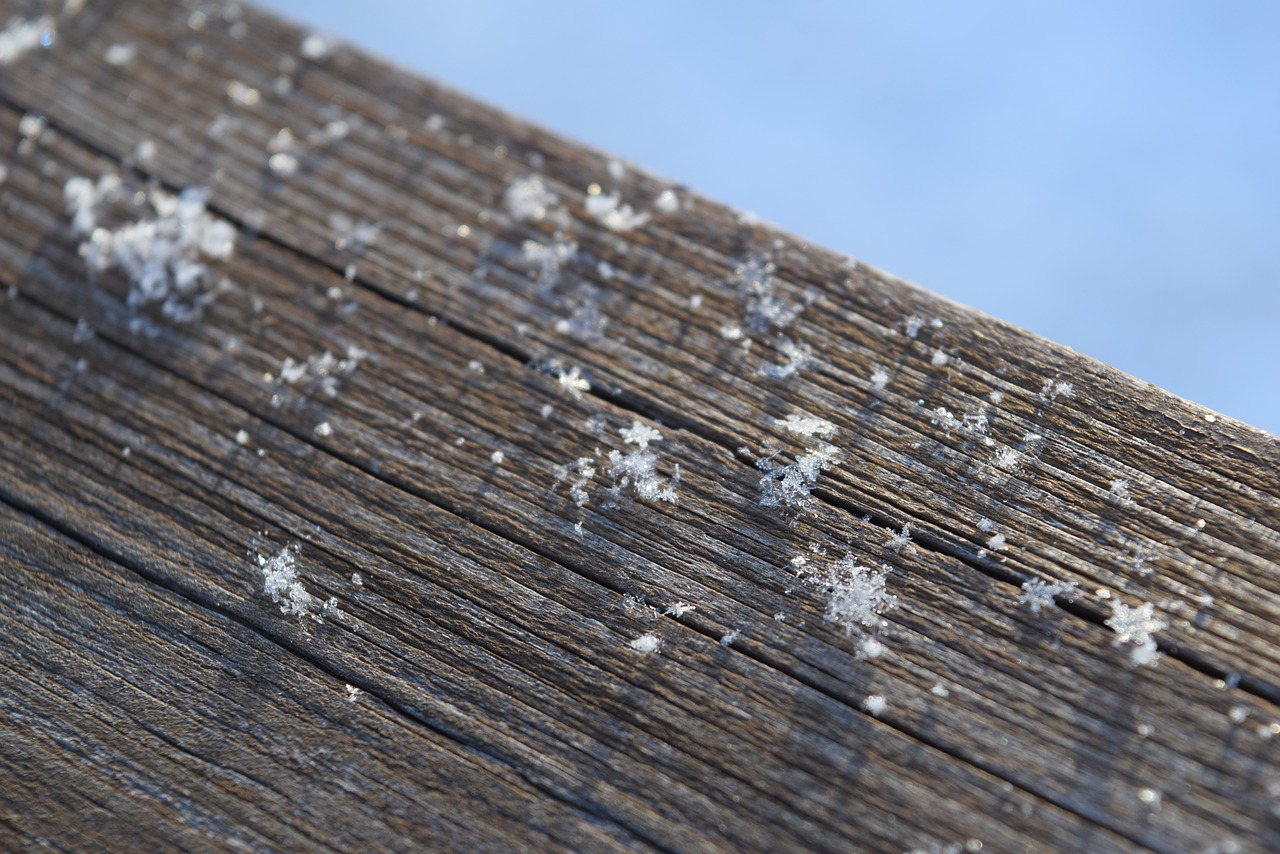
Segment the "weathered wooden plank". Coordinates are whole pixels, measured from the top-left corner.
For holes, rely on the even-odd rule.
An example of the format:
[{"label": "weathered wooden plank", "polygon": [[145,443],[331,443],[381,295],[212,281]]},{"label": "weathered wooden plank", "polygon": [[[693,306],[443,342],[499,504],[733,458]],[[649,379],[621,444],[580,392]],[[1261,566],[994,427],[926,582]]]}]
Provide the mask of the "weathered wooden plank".
[{"label": "weathered wooden plank", "polygon": [[[879,850],[979,838],[1000,851],[1057,836],[1098,848],[1200,849],[1273,840],[1276,501],[1275,442],[1056,348],[750,223],[681,190],[682,208],[622,236],[602,227],[573,200],[593,180],[611,186],[606,160],[344,49],[315,64],[290,58],[300,34],[256,13],[191,28],[188,14],[134,2],[65,22],[61,45],[0,79],[0,136],[17,137],[21,112],[39,105],[53,127],[17,153],[3,191],[12,226],[0,238],[0,279],[18,289],[4,314],[5,500],[45,518],[161,586],[224,612],[303,659],[387,699],[414,732],[426,727],[605,822],[626,840],[664,847],[862,844]],[[59,195],[68,177],[114,171],[143,136],[162,134],[174,128],[141,169],[173,185],[211,184],[217,210],[262,231],[220,269],[235,282],[196,324],[177,326],[125,307],[117,275],[88,289]],[[620,444],[619,427],[665,422],[661,461],[684,469],[679,505],[571,503],[554,467]],[[811,545],[895,566],[884,656],[860,661],[858,643],[821,619],[827,603],[788,564]],[[773,443],[793,455],[805,446],[773,421],[799,409],[837,425],[844,463],[822,475],[811,514],[792,519],[759,507],[756,460]],[[353,617],[308,638],[265,604],[243,550],[265,547],[261,529],[319,550],[314,577]],[[1101,623],[1114,599],[1097,596],[1039,617],[1018,606],[1016,583],[1029,577],[1084,581],[1126,602],[1155,601],[1176,624],[1156,634],[1172,660],[1135,672]],[[779,360],[779,329],[756,332],[750,351],[721,333],[750,314],[748,285],[733,269],[754,262],[779,265],[768,287],[805,308],[783,332],[814,349],[816,362],[782,383],[758,372]],[[331,398],[262,379],[283,362],[356,344],[371,354]],[[284,126],[300,138],[337,118],[348,124],[344,139],[306,145],[299,172],[283,181],[265,165],[268,141]],[[563,214],[520,223],[501,204],[510,182],[532,169],[565,201]],[[526,364],[551,358],[590,369],[597,388],[578,401]],[[331,211],[382,223],[382,235],[361,254],[334,247]],[[521,241],[577,246],[552,276],[527,262]],[[577,339],[556,326],[593,301],[609,322]],[[617,180],[628,202],[648,204],[664,185],[634,171]],[[140,56],[123,69],[101,61],[104,46],[134,38]],[[662,656],[639,658],[626,644],[644,630],[664,637]],[[252,108],[225,100],[232,78],[262,91]],[[662,618],[620,595],[699,609]],[[892,530],[910,521],[916,543],[887,547]],[[878,721],[859,713],[871,693],[888,698]],[[355,570],[379,581],[357,591],[342,581]],[[1191,438],[1148,427],[1154,411]],[[189,564],[175,565],[157,544],[173,543]],[[288,96],[268,94],[280,73],[291,80]],[[444,128],[417,129],[431,112],[448,118]],[[98,337],[75,342],[79,317]],[[1056,381],[1071,381],[1076,396],[1053,395]],[[1134,574],[1134,555],[1157,571]]]},{"label": "weathered wooden plank", "polygon": [[[383,238],[357,267],[363,280],[396,293],[430,294],[435,308],[499,341],[517,326],[525,333],[513,344],[529,357],[558,356],[584,365],[639,407],[673,424],[698,411],[690,427],[730,448],[766,440],[759,415],[796,405],[847,427],[851,461],[831,475],[848,502],[897,525],[909,520],[934,547],[1032,576],[1053,566],[1058,577],[1166,603],[1179,621],[1160,637],[1167,651],[1183,650],[1202,665],[1275,697],[1279,660],[1266,632],[1276,618],[1276,467],[1275,440],[1162,395],[1085,360],[906,287],[888,288],[875,272],[738,224],[724,211],[685,193],[686,206],[625,241],[574,212],[570,231],[579,253],[573,276],[603,290],[614,318],[610,335],[585,347],[553,330],[578,297],[537,287],[517,262],[520,240],[552,231],[512,225],[496,204],[521,169],[536,168],[565,199],[594,181],[610,184],[603,159],[585,160],[574,147],[424,83],[404,79],[344,49],[318,63],[280,59],[294,51],[299,35],[261,19],[220,52],[198,51],[185,15],[150,15],[131,5],[84,36],[74,56],[61,57],[82,87],[27,82],[33,101],[61,101],[98,143],[124,157],[143,134],[174,139],[158,148],[154,168],[178,185],[212,180],[229,212],[341,267],[353,258],[333,249],[329,212],[354,212],[383,224]],[[799,317],[790,332],[796,340],[823,343],[818,366],[796,387],[738,381],[761,364],[719,337],[721,322],[743,313],[736,289],[718,280],[754,251],[779,263],[778,292],[812,284],[824,301]],[[268,142],[281,126],[309,135],[334,115],[348,119],[346,146],[308,148],[295,181],[263,181]],[[141,29],[157,53],[140,58],[136,75],[116,75],[98,58],[101,46]],[[293,70],[288,96],[265,94],[252,110],[229,108],[222,90],[233,79],[270,94],[283,64]],[[955,415],[986,413],[994,448],[932,423],[939,405]],[[627,199],[652,199],[662,185],[631,172],[619,182]],[[1087,413],[1064,397],[1048,406],[1039,399],[1044,380],[1070,382]],[[175,94],[149,83],[175,62],[192,85]],[[976,526],[985,517],[1009,542],[1001,555],[979,554],[990,534]],[[894,378],[881,395],[872,395],[867,378],[881,361]],[[1127,480],[1135,503],[1118,508],[1108,489],[1113,480]],[[1002,447],[1017,453],[1015,474],[991,465]],[[912,314],[928,321],[914,340],[896,332]],[[593,280],[598,259],[623,272],[613,283]],[[448,117],[445,131],[419,131],[424,113]],[[846,411],[851,387],[879,406]],[[221,136],[210,140],[204,131],[232,112]],[[702,293],[704,312],[688,312],[690,290]],[[372,78],[386,94],[373,101],[362,94]],[[486,289],[471,273],[478,269],[502,284]],[[945,367],[931,364],[938,349],[949,354]],[[722,406],[727,392],[743,400],[737,407]],[[991,390],[1005,395],[999,407],[989,404]],[[618,281],[644,282],[624,291]]]}]

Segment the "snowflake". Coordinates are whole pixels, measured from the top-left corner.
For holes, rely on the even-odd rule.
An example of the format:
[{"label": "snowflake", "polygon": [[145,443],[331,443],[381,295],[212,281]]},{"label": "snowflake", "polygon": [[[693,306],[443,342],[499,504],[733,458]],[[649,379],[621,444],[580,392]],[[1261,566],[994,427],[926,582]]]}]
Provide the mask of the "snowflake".
[{"label": "snowflake", "polygon": [[1133,664],[1140,666],[1154,663],[1158,656],[1157,645],[1152,635],[1168,626],[1167,622],[1154,615],[1154,607],[1152,603],[1144,603],[1136,607],[1132,607],[1117,601],[1113,608],[1113,615],[1104,622],[1117,634],[1112,646],[1118,646],[1128,643],[1132,643],[1131,657]]}]

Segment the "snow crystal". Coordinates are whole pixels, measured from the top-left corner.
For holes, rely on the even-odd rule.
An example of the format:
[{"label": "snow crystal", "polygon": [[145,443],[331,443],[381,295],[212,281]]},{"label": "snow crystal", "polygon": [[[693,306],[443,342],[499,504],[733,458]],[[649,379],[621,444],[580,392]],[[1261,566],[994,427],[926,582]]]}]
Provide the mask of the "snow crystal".
[{"label": "snow crystal", "polygon": [[614,481],[612,491],[616,498],[628,489],[643,500],[677,503],[676,491],[680,478],[680,470],[678,465],[674,467],[672,475],[665,480],[657,475],[657,458],[655,453],[649,449],[650,443],[662,441],[661,432],[636,420],[631,427],[622,429],[620,435],[626,444],[637,446],[635,450],[624,453],[613,449],[608,453],[609,467],[608,472]]},{"label": "snow crystal", "polygon": [[322,391],[328,397],[333,398],[338,395],[340,377],[347,376],[353,373],[368,354],[365,350],[354,345],[349,347],[345,358],[339,358],[329,351],[310,356],[304,362],[299,362],[290,357],[286,357],[282,364],[279,374],[279,381],[284,384],[303,387],[308,392],[315,389]]},{"label": "snow crystal", "polygon": [[1008,472],[1015,473],[1020,469],[1022,461],[1022,456],[1019,452],[1008,446],[1002,446],[994,454],[992,460],[992,464],[998,468]]},{"label": "snow crystal", "polygon": [[763,366],[759,371],[761,375],[775,379],[787,379],[795,375],[811,361],[812,352],[809,346],[785,336],[778,336],[777,346],[787,361],[780,364],[771,364]]},{"label": "snow crystal", "polygon": [[91,271],[123,270],[132,284],[126,301],[131,308],[158,301],[165,315],[181,322],[197,316],[214,294],[208,268],[200,259],[204,257],[220,260],[232,255],[236,235],[233,225],[206,212],[207,190],[188,187],[176,197],[156,187],[142,194],[154,213],[153,218],[143,218],[113,230],[97,225],[104,206],[124,201],[127,195],[118,176],[105,174],[95,182],[80,176],[69,178],[63,192],[72,221],[72,231],[87,238],[78,249]]},{"label": "snow crystal", "polygon": [[884,644],[872,637],[863,637],[859,643],[857,655],[857,658],[861,660],[868,660],[878,658],[882,656],[886,650]]},{"label": "snow crystal", "polygon": [[286,152],[278,152],[271,155],[268,159],[268,168],[278,177],[283,178],[287,178],[295,174],[298,168],[298,161],[297,157]]},{"label": "snow crystal", "polygon": [[887,386],[890,376],[884,368],[876,366],[870,376],[870,381],[872,389],[876,391],[881,391]]},{"label": "snow crystal", "polygon": [[603,194],[599,186],[593,184],[589,187],[584,203],[586,213],[611,230],[618,232],[625,232],[644,225],[652,216],[647,212],[635,212],[629,204],[620,204],[621,193]]},{"label": "snow crystal", "polygon": [[583,394],[591,390],[591,385],[588,379],[584,377],[576,365],[566,370],[562,369],[557,371],[557,379],[561,388],[575,398],[581,398]]},{"label": "snow crystal", "polygon": [[1115,502],[1122,505],[1128,505],[1132,503],[1130,491],[1130,482],[1125,479],[1114,479],[1110,482],[1109,493],[1109,498]]},{"label": "snow crystal", "polygon": [[1077,586],[1076,582],[1051,582],[1038,579],[1030,579],[1021,585],[1022,593],[1019,600],[1019,605],[1026,605],[1033,614],[1038,615],[1043,607],[1051,607],[1055,605],[1055,597],[1060,596],[1069,599],[1075,598]]},{"label": "snow crystal", "polygon": [[828,598],[825,619],[841,627],[847,636],[862,636],[881,627],[884,623],[882,613],[897,606],[897,597],[887,591],[886,577],[890,570],[888,566],[877,568],[859,566],[856,557],[847,556],[819,571],[806,567],[801,570],[801,579],[826,593]]},{"label": "snow crystal", "polygon": [[129,64],[136,57],[137,51],[137,45],[134,43],[116,43],[109,46],[104,53],[104,58],[107,63],[114,66],[121,66]]},{"label": "snow crystal", "polygon": [[887,707],[887,703],[884,697],[880,695],[874,694],[865,698],[864,702],[864,706],[867,712],[876,717],[880,716]]},{"label": "snow crystal", "polygon": [[904,320],[904,331],[907,337],[915,339],[925,322],[924,318],[918,315],[912,314]]},{"label": "snow crystal", "polygon": [[233,80],[227,84],[226,91],[228,98],[235,103],[245,106],[255,106],[261,101],[261,95],[259,91],[237,80]]},{"label": "snow crystal", "polygon": [[503,451],[499,450],[494,450],[490,456],[491,462],[496,465],[502,465],[505,460],[505,455]]},{"label": "snow crystal", "polygon": [[935,367],[941,367],[947,365],[950,360],[950,358],[948,354],[940,348],[934,350],[934,352],[931,358],[931,364]]},{"label": "snow crystal", "polygon": [[721,638],[719,642],[721,646],[730,647],[737,639],[741,634],[741,629],[732,629],[724,634]]},{"label": "snow crystal", "polygon": [[348,701],[354,703],[364,692],[360,689],[350,684],[346,684],[345,689]]},{"label": "snow crystal", "polygon": [[660,192],[654,202],[654,209],[660,213],[667,214],[675,213],[680,208],[680,203],[677,194],[671,189],[667,189]]},{"label": "snow crystal", "polygon": [[551,206],[557,203],[558,199],[547,187],[542,178],[536,175],[528,175],[514,181],[507,189],[503,198],[504,205],[511,216],[517,220],[543,220]]},{"label": "snow crystal", "polygon": [[775,419],[774,423],[792,433],[807,436],[817,435],[828,439],[838,430],[833,423],[818,417],[792,413],[784,419]]},{"label": "snow crystal", "polygon": [[593,287],[585,286],[579,289],[580,300],[568,318],[560,318],[554,326],[557,333],[570,336],[587,343],[594,343],[603,340],[608,320],[602,313],[596,298],[597,290]]},{"label": "snow crystal", "polygon": [[663,614],[678,618],[691,611],[696,610],[696,606],[694,605],[682,602],[678,602],[668,607]]},{"label": "snow crystal", "polygon": [[322,603],[315,597],[308,593],[299,580],[296,561],[300,548],[299,544],[293,543],[284,547],[273,558],[258,554],[255,559],[263,577],[264,593],[271,596],[273,602],[279,604],[282,614],[295,615],[302,619],[309,616],[319,622],[323,616],[334,617],[344,616],[337,604],[337,599],[331,598]]},{"label": "snow crystal", "polygon": [[1069,383],[1046,378],[1043,382],[1039,394],[1039,398],[1042,403],[1050,403],[1056,400],[1060,397],[1067,398],[1072,398],[1074,394],[1073,386]]},{"label": "snow crystal", "polygon": [[796,303],[779,294],[775,277],[776,265],[764,256],[753,254],[735,267],[730,278],[730,283],[736,286],[746,306],[745,323],[751,333],[763,333],[772,329],[783,329],[791,325],[812,300]]},{"label": "snow crystal", "polygon": [[45,117],[39,114],[28,112],[23,115],[19,121],[18,126],[18,132],[25,140],[34,140],[38,139],[47,127],[47,121]]},{"label": "snow crystal", "polygon": [[335,45],[333,40],[321,33],[309,33],[302,41],[300,45],[300,53],[304,58],[315,61],[327,57],[332,51]]},{"label": "snow crystal", "polygon": [[352,585],[359,587],[363,587],[363,579],[360,573],[357,572],[352,574],[350,578]]},{"label": "snow crystal", "polygon": [[556,240],[550,246],[534,240],[525,240],[521,247],[521,261],[528,268],[537,272],[536,282],[543,287],[551,287],[559,279],[561,268],[575,257],[578,248],[575,242],[564,240]]},{"label": "snow crystal", "polygon": [[941,682],[936,682],[932,688],[930,689],[932,694],[941,698],[946,698],[950,696],[950,690]]},{"label": "snow crystal", "polygon": [[328,421],[317,424],[314,428],[314,433],[318,436],[323,438],[332,436],[334,430]]},{"label": "snow crystal", "polygon": [[1104,623],[1115,631],[1117,636],[1113,642],[1113,646],[1131,643],[1135,646],[1131,651],[1131,659],[1134,665],[1140,666],[1153,663],[1158,657],[1157,645],[1152,635],[1168,626],[1167,622],[1154,615],[1152,603],[1144,603],[1136,607],[1132,607],[1117,601],[1113,606],[1112,616]]},{"label": "snow crystal", "polygon": [[566,466],[557,466],[554,470],[556,477],[553,487],[572,476],[569,492],[570,498],[580,507],[584,506],[589,498],[587,486],[594,477],[596,472],[594,461],[589,457],[580,457],[573,464]]},{"label": "snow crystal", "polygon": [[237,431],[235,437],[235,441],[242,446],[246,446],[250,441],[250,434],[245,430],[242,429]]},{"label": "snow crystal", "polygon": [[835,446],[821,442],[817,448],[811,449],[796,457],[793,464],[781,465],[776,462],[777,453],[757,461],[757,467],[765,473],[758,482],[761,490],[760,505],[768,507],[786,507],[799,510],[811,506],[813,500],[810,494],[819,474],[840,461],[843,455]]},{"label": "snow crystal", "polygon": [[662,643],[661,638],[655,633],[651,632],[639,636],[630,641],[628,645],[632,650],[645,655],[650,655],[656,653],[660,650]]},{"label": "snow crystal", "polygon": [[379,237],[381,230],[381,226],[375,223],[363,220],[356,222],[349,216],[340,212],[334,212],[328,218],[329,224],[334,236],[333,242],[336,249],[341,250],[348,250],[358,253],[374,243]]},{"label": "snow crystal", "polygon": [[992,551],[1001,551],[1006,547],[1007,539],[1005,535],[1001,533],[996,533],[987,540],[986,547]]},{"label": "snow crystal", "polygon": [[56,39],[56,24],[51,16],[46,15],[29,21],[21,17],[12,17],[0,33],[0,66],[9,65],[27,53],[39,47],[50,47]]},{"label": "snow crystal", "polygon": [[900,530],[883,543],[885,547],[899,553],[911,542],[911,532],[909,524],[904,524]]}]

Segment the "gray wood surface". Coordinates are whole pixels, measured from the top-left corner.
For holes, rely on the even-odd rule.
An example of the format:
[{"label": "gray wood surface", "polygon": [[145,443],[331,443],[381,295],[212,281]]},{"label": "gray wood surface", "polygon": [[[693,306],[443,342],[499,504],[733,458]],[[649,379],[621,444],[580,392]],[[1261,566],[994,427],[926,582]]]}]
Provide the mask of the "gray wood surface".
[{"label": "gray wood surface", "polygon": [[[246,6],[130,0],[53,13],[56,40],[0,66],[0,566],[1,570],[0,837],[6,847],[258,849],[1062,850],[1263,851],[1280,847],[1280,648],[1280,448],[1272,437],[798,238],[351,49],[303,50],[305,31]],[[127,298],[139,286],[119,270],[91,270],[66,197],[68,180],[120,176],[120,197],[99,212],[105,229],[153,215],[144,198],[205,186],[211,215],[236,227],[235,253],[206,262],[215,290],[199,317],[182,322]],[[853,632],[832,620],[832,593],[809,579],[847,557],[882,577],[897,605]],[[679,467],[675,503],[610,492],[609,453],[634,451],[620,433],[637,424],[662,432],[653,449],[662,483]],[[259,562],[294,543],[305,587],[342,609],[322,621],[285,615],[265,592]],[[788,464],[824,440],[841,458],[816,478],[807,508],[761,506],[761,466]],[[1159,659],[1143,667],[1106,620],[1150,604]],[[557,198],[525,217],[507,194],[531,175]],[[649,220],[626,230],[591,209],[611,192]],[[1037,611],[1020,599],[1031,580],[1077,585]],[[352,365],[289,383],[289,369],[328,352]],[[795,413],[825,420],[830,436],[797,436],[781,423]],[[580,457],[596,470],[581,505],[572,490]],[[41,7],[7,4],[0,27]],[[580,394],[559,380],[575,369],[591,382]],[[809,356],[794,374],[779,369],[799,347]],[[370,240],[350,239],[360,222],[378,226]]]}]

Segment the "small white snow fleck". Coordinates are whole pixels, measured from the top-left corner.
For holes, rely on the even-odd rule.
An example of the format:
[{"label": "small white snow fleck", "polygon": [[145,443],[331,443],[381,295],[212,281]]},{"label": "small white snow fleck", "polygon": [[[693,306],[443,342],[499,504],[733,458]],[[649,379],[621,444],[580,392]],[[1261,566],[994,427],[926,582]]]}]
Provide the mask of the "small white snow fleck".
[{"label": "small white snow fleck", "polygon": [[433,133],[437,133],[444,129],[447,122],[446,118],[439,114],[432,114],[425,119],[423,123],[424,129]]},{"label": "small white snow fleck", "polygon": [[881,657],[886,650],[885,645],[875,638],[867,636],[861,639],[858,648],[857,658],[866,660],[875,659]]},{"label": "small white snow fleck", "polygon": [[1003,402],[1004,396],[1003,392],[999,390],[992,390],[988,395],[988,399],[992,404],[997,405],[1001,404]]},{"label": "small white snow fleck", "polygon": [[334,430],[328,421],[319,423],[315,426],[314,431],[315,434],[320,437],[328,437],[332,435]]},{"label": "small white snow fleck", "polygon": [[598,187],[593,186],[597,193],[588,192],[584,199],[584,206],[587,213],[607,228],[616,232],[626,232],[644,225],[650,220],[651,216],[648,212],[635,212],[629,204],[621,204],[620,193],[605,194],[598,192]]},{"label": "small white snow fleck", "polygon": [[873,694],[866,697],[864,701],[864,707],[869,714],[878,717],[884,712],[887,707],[887,700],[881,695]]},{"label": "small white snow fleck", "polygon": [[931,689],[931,693],[941,698],[946,698],[950,696],[950,690],[940,681],[935,683]]},{"label": "small white snow fleck", "polygon": [[907,317],[904,321],[904,332],[907,337],[915,339],[925,322],[925,318],[914,314]]},{"label": "small white snow fleck", "polygon": [[554,413],[554,407],[549,403],[542,405],[540,411],[541,418],[548,418]]},{"label": "small white snow fleck", "polygon": [[1249,717],[1249,709],[1245,706],[1237,705],[1231,707],[1228,713],[1228,717],[1231,722],[1237,724],[1243,723]]},{"label": "small white snow fleck", "polygon": [[1006,547],[1007,539],[1005,535],[1001,533],[996,533],[987,540],[986,547],[992,551],[1001,551]]},{"label": "small white snow fleck", "polygon": [[254,106],[261,102],[261,95],[259,91],[237,80],[228,82],[226,89],[227,96],[233,102],[245,106]]},{"label": "small white snow fleck", "polygon": [[1114,603],[1112,616],[1104,622],[1115,631],[1117,636],[1113,642],[1113,647],[1132,642],[1131,659],[1134,665],[1140,666],[1154,663],[1159,656],[1157,646],[1152,634],[1168,627],[1167,622],[1154,615],[1154,604],[1146,603],[1133,607],[1118,601]]},{"label": "small white snow fleck", "polygon": [[298,159],[294,155],[281,151],[270,155],[268,159],[268,166],[272,173],[281,178],[288,178],[295,174],[298,168]]},{"label": "small white snow fleck", "polygon": [[665,615],[672,616],[678,618],[691,611],[695,610],[697,606],[683,602],[677,602],[667,608],[664,612]]},{"label": "small white snow fleck", "polygon": [[994,522],[990,519],[984,517],[977,522],[977,527],[980,531],[989,532],[993,530],[994,526]]},{"label": "small white snow fleck", "polygon": [[30,20],[20,17],[12,17],[0,33],[0,66],[9,65],[36,48],[52,46],[56,38],[56,25],[53,17],[47,15]]},{"label": "small white snow fleck", "polygon": [[1077,582],[1049,582],[1039,579],[1031,579],[1021,585],[1022,593],[1019,600],[1019,605],[1026,605],[1032,613],[1038,615],[1043,607],[1051,607],[1055,605],[1055,597],[1060,596],[1069,599],[1073,599],[1077,593]]},{"label": "small white snow fleck", "polygon": [[334,40],[320,33],[310,33],[305,36],[300,45],[300,54],[306,59],[315,61],[327,57],[332,51],[334,47]]},{"label": "small white snow fleck", "polygon": [[643,500],[677,504],[676,490],[680,481],[680,470],[678,465],[674,466],[672,475],[665,480],[657,475],[657,456],[649,447],[650,443],[661,441],[663,437],[658,430],[635,420],[631,427],[622,429],[620,435],[626,444],[638,446],[635,450],[624,453],[612,449],[608,455],[610,476],[615,480],[611,492],[617,499],[628,489]]},{"label": "small white snow fleck", "polygon": [[46,128],[47,124],[45,117],[39,114],[28,112],[21,117],[18,124],[18,131],[21,136],[28,140],[34,140],[39,138]]},{"label": "small white snow fleck", "polygon": [[995,453],[992,460],[992,464],[998,468],[1007,472],[1016,473],[1020,468],[1022,461],[1022,456],[1019,452],[1012,448],[1007,446],[1002,446]]},{"label": "small white snow fleck", "polygon": [[473,372],[479,374],[484,374],[486,370],[484,364],[478,360],[469,360],[468,369]]},{"label": "small white snow fleck", "polygon": [[931,358],[931,364],[935,367],[941,367],[947,365],[950,360],[950,358],[948,354],[940,348],[934,350],[934,352]]},{"label": "small white snow fleck", "polygon": [[354,703],[364,692],[360,689],[350,684],[346,684],[345,689],[348,701]]},{"label": "small white snow fleck", "polygon": [[1130,491],[1130,482],[1126,479],[1114,479],[1110,482],[1109,493],[1109,498],[1116,503],[1123,505],[1128,505],[1132,503],[1132,499]]},{"label": "small white snow fleck", "polygon": [[802,369],[808,366],[812,359],[812,350],[808,345],[802,342],[798,342],[786,336],[777,336],[777,348],[786,359],[784,363],[764,365],[759,372],[763,376],[775,379],[788,379],[794,376]]},{"label": "small white snow fleck", "polygon": [[856,557],[848,556],[822,570],[804,569],[801,576],[805,582],[825,592],[828,597],[825,619],[841,627],[847,636],[863,636],[884,624],[883,613],[897,606],[897,597],[887,591],[886,578],[890,567],[875,568],[858,566]]},{"label": "small white snow fleck", "polygon": [[764,473],[758,482],[761,490],[760,505],[767,507],[785,507],[797,510],[808,508],[813,502],[811,491],[821,473],[841,460],[843,453],[833,445],[824,442],[796,457],[793,464],[781,465],[775,461],[776,454],[758,460],[756,466]]},{"label": "small white snow fleck", "polygon": [[651,655],[656,653],[660,650],[662,643],[661,638],[655,633],[650,632],[639,636],[630,641],[628,645],[632,650],[645,655]]},{"label": "small white snow fleck", "polygon": [[672,214],[679,210],[680,204],[677,194],[671,189],[664,189],[657,197],[654,202],[654,209],[660,213],[665,214]]},{"label": "small white snow fleck", "polygon": [[578,367],[574,366],[567,370],[562,370],[557,373],[557,379],[561,388],[575,398],[581,398],[583,394],[591,390],[591,385],[588,379],[582,375]]},{"label": "small white snow fleck", "polygon": [[1055,381],[1047,377],[1043,382],[1039,395],[1039,399],[1044,403],[1050,403],[1056,401],[1059,397],[1066,398],[1070,398],[1074,397],[1074,390],[1071,383],[1060,381]]},{"label": "small white snow fleck", "polygon": [[513,181],[504,194],[503,202],[509,214],[517,220],[542,220],[547,214],[549,210],[558,200],[557,196],[551,192],[542,178],[537,175],[527,175]]},{"label": "small white snow fleck", "polygon": [[573,464],[565,466],[557,466],[554,470],[556,477],[554,486],[572,476],[569,491],[570,498],[580,507],[584,506],[590,497],[587,487],[596,474],[595,462],[589,457],[579,457]]},{"label": "small white snow fleck", "polygon": [[250,438],[249,434],[246,430],[242,429],[235,434],[235,440],[239,445],[244,446],[248,445]]},{"label": "small white snow fleck", "polygon": [[886,387],[890,377],[889,373],[882,367],[876,366],[870,376],[870,381],[872,389],[876,391],[881,391]]},{"label": "small white snow fleck", "polygon": [[490,456],[491,462],[496,465],[502,465],[505,460],[505,455],[503,451],[499,450],[494,450]]},{"label": "small white snow fleck", "polygon": [[911,541],[911,533],[910,524],[904,524],[900,530],[883,543],[884,546],[896,552],[900,553]]},{"label": "small white snow fleck", "polygon": [[741,634],[741,629],[732,629],[724,634],[721,638],[719,642],[721,646],[729,647],[734,643]]},{"label": "small white snow fleck", "polygon": [[104,54],[104,58],[107,63],[113,66],[123,66],[128,64],[133,61],[137,54],[137,44],[129,42],[115,43],[107,48]]},{"label": "small white snow fleck", "polygon": [[363,579],[360,573],[356,572],[351,574],[350,580],[353,585],[359,587],[363,587]]},{"label": "small white snow fleck", "polygon": [[688,299],[688,305],[691,310],[696,311],[700,309],[703,303],[704,296],[700,293],[692,294]]},{"label": "small white snow fleck", "polygon": [[255,557],[257,565],[263,577],[264,591],[275,603],[279,604],[282,614],[295,615],[302,619],[308,616],[320,620],[318,613],[338,610],[327,607],[328,603],[322,604],[305,589],[299,580],[296,561],[300,548],[299,544],[293,543],[284,547],[276,555],[269,557],[259,554]]}]

